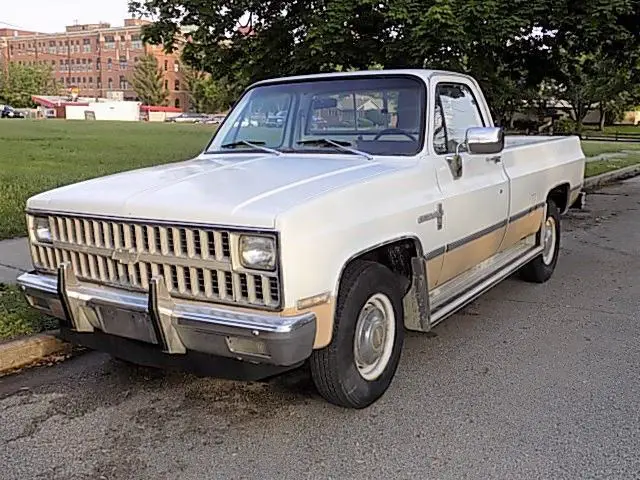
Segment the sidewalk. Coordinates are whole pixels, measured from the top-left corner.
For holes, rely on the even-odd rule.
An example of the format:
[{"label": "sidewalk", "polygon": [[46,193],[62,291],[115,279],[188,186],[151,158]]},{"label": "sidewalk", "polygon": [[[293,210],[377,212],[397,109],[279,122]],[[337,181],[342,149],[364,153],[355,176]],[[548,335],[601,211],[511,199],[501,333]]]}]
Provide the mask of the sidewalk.
[{"label": "sidewalk", "polygon": [[31,269],[32,265],[27,238],[26,237],[0,241],[0,283],[14,283],[19,275]]}]

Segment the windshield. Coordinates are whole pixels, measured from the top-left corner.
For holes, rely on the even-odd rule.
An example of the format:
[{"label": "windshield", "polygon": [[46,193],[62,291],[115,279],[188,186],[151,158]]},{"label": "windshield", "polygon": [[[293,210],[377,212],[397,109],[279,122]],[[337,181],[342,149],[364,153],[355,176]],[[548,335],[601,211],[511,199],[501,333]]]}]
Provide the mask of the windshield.
[{"label": "windshield", "polygon": [[421,150],[424,134],[425,88],[421,80],[408,76],[373,76],[369,77],[315,80],[258,86],[248,91],[230,113],[207,149],[207,153],[256,151],[259,146],[282,152],[302,152],[345,153],[344,146],[371,155],[414,155]]}]

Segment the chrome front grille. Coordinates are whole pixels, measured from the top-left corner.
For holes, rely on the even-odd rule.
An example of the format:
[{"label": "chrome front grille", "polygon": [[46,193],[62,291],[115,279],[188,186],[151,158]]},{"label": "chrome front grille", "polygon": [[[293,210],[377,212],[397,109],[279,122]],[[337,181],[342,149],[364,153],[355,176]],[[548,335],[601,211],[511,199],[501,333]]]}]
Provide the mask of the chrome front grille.
[{"label": "chrome front grille", "polygon": [[216,228],[163,225],[70,217],[56,216],[49,219],[53,244],[36,243],[32,245],[32,255],[36,268],[52,271],[63,262],[71,262],[75,275],[81,280],[135,290],[148,291],[150,280],[155,276],[162,275],[169,293],[173,296],[223,303],[276,309],[282,304],[278,273],[233,269],[231,248],[233,232]]}]

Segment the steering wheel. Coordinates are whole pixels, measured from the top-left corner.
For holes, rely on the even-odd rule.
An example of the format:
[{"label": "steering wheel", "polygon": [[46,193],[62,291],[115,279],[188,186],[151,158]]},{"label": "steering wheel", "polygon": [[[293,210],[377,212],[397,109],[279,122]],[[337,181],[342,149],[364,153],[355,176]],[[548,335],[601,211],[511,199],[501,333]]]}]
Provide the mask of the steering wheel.
[{"label": "steering wheel", "polygon": [[398,128],[390,128],[382,130],[372,139],[375,141],[379,140],[380,137],[384,135],[391,134],[399,134],[404,135],[411,139],[411,140],[415,142],[416,138],[408,132],[402,129]]}]

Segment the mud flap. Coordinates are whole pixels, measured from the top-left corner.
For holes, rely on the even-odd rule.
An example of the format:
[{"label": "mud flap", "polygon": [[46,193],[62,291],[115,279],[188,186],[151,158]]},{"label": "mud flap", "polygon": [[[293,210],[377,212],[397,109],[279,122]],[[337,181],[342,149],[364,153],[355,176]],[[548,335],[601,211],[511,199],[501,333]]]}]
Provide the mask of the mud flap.
[{"label": "mud flap", "polygon": [[430,312],[426,263],[422,257],[414,257],[411,262],[412,268],[412,278],[411,287],[403,299],[404,313],[404,322],[405,326],[408,330],[426,332],[431,329]]}]

